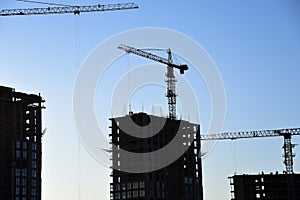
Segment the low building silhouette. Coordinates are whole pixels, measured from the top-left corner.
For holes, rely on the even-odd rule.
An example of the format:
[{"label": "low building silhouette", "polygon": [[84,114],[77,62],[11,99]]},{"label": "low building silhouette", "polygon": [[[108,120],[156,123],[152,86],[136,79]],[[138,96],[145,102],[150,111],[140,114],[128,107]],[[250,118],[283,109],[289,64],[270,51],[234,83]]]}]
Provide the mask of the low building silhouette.
[{"label": "low building silhouette", "polygon": [[230,181],[231,189],[231,200],[256,200],[260,199],[277,200],[300,200],[300,174],[277,174],[279,173],[271,174],[266,174],[262,173],[257,175],[236,175],[229,177]]}]

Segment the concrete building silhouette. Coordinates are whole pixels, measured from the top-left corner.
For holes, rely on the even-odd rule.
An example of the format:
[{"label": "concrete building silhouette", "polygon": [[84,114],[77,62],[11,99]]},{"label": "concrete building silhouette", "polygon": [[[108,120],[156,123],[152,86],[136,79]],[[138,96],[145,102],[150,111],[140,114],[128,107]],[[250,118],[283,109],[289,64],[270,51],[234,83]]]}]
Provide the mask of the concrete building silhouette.
[{"label": "concrete building silhouette", "polygon": [[300,174],[277,174],[279,173],[271,174],[262,174],[264,173],[256,175],[236,175],[229,177],[230,181],[231,189],[231,200],[256,200],[260,199],[277,200],[300,200]]},{"label": "concrete building silhouette", "polygon": [[41,200],[41,179],[42,157],[42,145],[41,141],[42,133],[42,120],[43,98],[39,95],[28,94],[17,92],[11,88],[0,86],[0,200]]},{"label": "concrete building silhouette", "polygon": [[[110,136],[112,142],[116,148],[112,148],[112,182],[110,185],[110,200],[124,199],[129,200],[203,200],[202,175],[202,167],[201,160],[198,156],[200,149],[200,132],[199,125],[182,120],[178,120],[150,115],[143,113],[131,113],[123,117],[111,118],[111,132]],[[121,168],[125,161],[120,150],[121,149],[131,152],[140,153],[152,152],[161,149],[172,141],[176,134],[180,134],[179,146],[174,151],[186,147],[187,149],[177,160],[165,167],[154,171],[142,173],[130,173],[118,170]],[[129,158],[125,158],[133,169],[140,165],[154,165],[158,163],[151,160],[144,160],[137,162],[134,157]],[[151,124],[150,128],[142,130],[130,125],[131,122],[140,127],[145,127]],[[141,137],[151,134],[154,136],[148,137]],[[132,136],[133,133],[139,137]],[[160,159],[164,159],[167,157],[161,157]],[[157,133],[153,135],[156,131],[158,127]]]}]

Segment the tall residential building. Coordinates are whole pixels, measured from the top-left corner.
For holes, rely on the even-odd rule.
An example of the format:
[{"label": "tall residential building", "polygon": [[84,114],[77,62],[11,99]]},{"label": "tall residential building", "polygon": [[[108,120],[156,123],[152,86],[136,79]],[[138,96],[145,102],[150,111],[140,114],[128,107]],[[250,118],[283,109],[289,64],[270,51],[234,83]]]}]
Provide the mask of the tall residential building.
[{"label": "tall residential building", "polygon": [[[110,133],[111,141],[116,147],[112,152],[112,182],[110,185],[110,190],[111,200],[116,200],[120,199],[129,200],[203,200],[202,175],[202,169],[201,158],[197,157],[200,151],[200,134],[199,125],[182,120],[178,120],[150,115],[143,113],[131,113],[123,117],[111,118],[111,135]],[[169,144],[174,138],[176,134],[180,134],[177,148],[173,149],[174,152],[182,148],[187,150],[172,163],[160,169],[154,171],[142,173],[130,173],[117,170],[124,165],[124,160],[121,149],[131,152],[140,153],[143,158],[142,153],[153,152],[162,148]],[[137,162],[133,156],[127,160],[133,169],[138,166],[153,165],[160,164],[148,159]],[[133,123],[139,127],[145,127],[151,124],[151,128],[140,129],[129,124]],[[167,159],[163,156],[156,159]],[[144,137],[148,135],[152,135],[149,137]]]},{"label": "tall residential building", "polygon": [[262,173],[257,175],[236,175],[229,177],[230,181],[231,189],[231,200],[258,200],[262,199],[275,200],[300,200],[300,174],[277,174],[279,173],[271,174],[266,174]]},{"label": "tall residential building", "polygon": [[0,200],[41,200],[41,180],[42,158],[42,144],[41,140],[42,136],[42,112],[44,99],[40,95],[28,94],[17,92],[11,88],[0,86]]}]

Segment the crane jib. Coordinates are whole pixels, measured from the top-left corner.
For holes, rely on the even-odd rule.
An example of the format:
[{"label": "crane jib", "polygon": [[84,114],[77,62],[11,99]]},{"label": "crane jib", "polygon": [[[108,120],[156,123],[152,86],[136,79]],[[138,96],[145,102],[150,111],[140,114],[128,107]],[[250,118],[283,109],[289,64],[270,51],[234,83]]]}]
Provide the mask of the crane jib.
[{"label": "crane jib", "polygon": [[119,3],[115,4],[110,4],[102,5],[102,4],[87,6],[60,6],[40,8],[35,8],[15,9],[6,9],[0,10],[0,16],[7,16],[26,15],[32,15],[53,14],[62,14],[69,13],[78,14],[82,12],[96,12],[109,11],[124,10],[131,9],[135,9],[139,8],[137,4],[131,3]]}]

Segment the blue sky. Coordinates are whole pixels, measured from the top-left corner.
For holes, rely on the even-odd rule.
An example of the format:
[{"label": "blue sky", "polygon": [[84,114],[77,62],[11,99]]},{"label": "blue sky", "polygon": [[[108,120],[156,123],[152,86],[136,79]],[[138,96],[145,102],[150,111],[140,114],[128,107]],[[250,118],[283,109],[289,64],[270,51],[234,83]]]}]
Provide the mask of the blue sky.
[{"label": "blue sky", "polygon": [[[147,27],[158,27],[171,29],[187,35],[203,46],[214,61],[222,77],[226,91],[227,111],[223,131],[228,131],[269,129],[299,127],[300,101],[299,89],[300,59],[300,2],[291,0],[283,1],[278,0],[228,1],[198,1],[194,0],[186,2],[162,1],[134,1],[141,7],[137,10],[96,13],[82,13],[79,17],[71,14],[38,16],[0,17],[0,70],[0,84],[12,87],[19,91],[38,93],[45,97],[47,108],[44,112],[44,126],[48,128],[43,141],[43,200],[58,199],[109,199],[109,169],[94,160],[79,143],[73,118],[72,101],[75,80],[81,64],[98,44],[112,36],[131,29]],[[282,161],[282,138],[266,138],[218,142],[214,149],[203,161],[204,191],[206,200],[230,199],[230,189],[227,177],[236,173],[281,172],[284,168]],[[210,113],[209,96],[202,79],[191,78],[192,83],[199,84],[200,122],[203,130],[207,129]],[[141,110],[143,102],[146,107],[156,103],[164,104],[164,100],[147,97],[147,101],[140,98],[137,91],[132,103],[136,112]],[[13,1],[0,2],[0,8],[40,7],[44,5],[34,5]],[[294,169],[296,172],[300,172],[299,147],[293,150],[296,154]],[[99,4],[94,0],[75,2],[80,5]],[[165,90],[158,87],[148,88],[155,91],[158,95]],[[130,56],[132,63],[146,62]],[[293,143],[300,143],[300,137],[293,137]],[[59,3],[74,4],[75,1],[66,0]],[[99,116],[99,122],[106,118],[111,116]],[[100,96],[102,91],[97,91],[96,99]],[[117,3],[117,1],[108,1],[100,3]],[[191,73],[185,77],[193,77]],[[106,121],[100,126],[106,126]],[[140,96],[145,94],[142,90]]]}]

